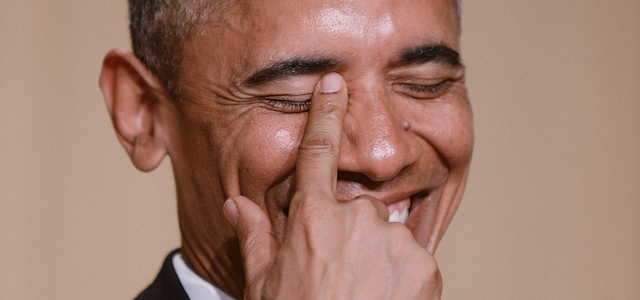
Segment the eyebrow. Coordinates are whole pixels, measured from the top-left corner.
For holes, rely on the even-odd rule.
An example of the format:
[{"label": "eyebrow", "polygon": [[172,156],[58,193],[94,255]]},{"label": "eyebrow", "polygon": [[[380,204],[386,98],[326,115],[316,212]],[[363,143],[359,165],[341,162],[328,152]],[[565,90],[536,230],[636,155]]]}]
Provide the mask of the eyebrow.
[{"label": "eyebrow", "polygon": [[[293,58],[274,62],[266,67],[254,73],[241,83],[242,86],[249,87],[254,87],[263,86],[272,82],[296,76],[323,73],[335,68],[340,65],[338,60],[327,58]],[[447,46],[442,44],[428,44],[412,48],[402,52],[400,58],[394,65],[402,65],[421,64],[431,62],[435,62],[444,63],[453,67],[458,67],[462,66],[458,52]]]},{"label": "eyebrow", "polygon": [[396,65],[401,65],[422,64],[430,62],[444,63],[452,67],[458,67],[462,66],[459,53],[446,45],[440,44],[427,44],[403,51],[400,58],[396,63]]},{"label": "eyebrow", "polygon": [[242,82],[242,86],[253,87],[261,86],[275,81],[301,75],[308,75],[326,72],[337,67],[339,64],[337,60],[325,58],[295,58],[275,62],[268,66],[254,73],[247,79]]}]

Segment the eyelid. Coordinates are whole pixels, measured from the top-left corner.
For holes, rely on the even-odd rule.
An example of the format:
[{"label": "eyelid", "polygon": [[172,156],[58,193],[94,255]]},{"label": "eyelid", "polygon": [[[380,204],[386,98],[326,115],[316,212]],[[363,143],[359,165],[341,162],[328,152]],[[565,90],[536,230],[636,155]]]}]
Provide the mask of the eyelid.
[{"label": "eyelid", "polygon": [[272,101],[298,102],[302,102],[309,101],[312,97],[313,93],[305,93],[303,94],[286,94],[264,95],[258,97],[260,98]]},{"label": "eyelid", "polygon": [[398,82],[393,85],[395,86],[400,86],[399,92],[411,98],[424,100],[433,99],[441,96],[447,92],[455,80],[448,78],[444,79],[438,79],[438,81],[432,84],[426,83],[418,83],[411,81]]},{"label": "eyelid", "polygon": [[412,89],[419,90],[432,90],[445,88],[452,84],[452,80],[448,79],[443,79],[445,80],[440,80],[439,82],[432,84],[426,84],[408,83],[404,83],[404,85]]},{"label": "eyelid", "polygon": [[312,93],[306,93],[304,94],[295,95],[289,94],[268,95],[257,97],[264,100],[273,109],[283,113],[300,113],[305,112],[309,110],[312,96]]},{"label": "eyelid", "polygon": [[268,105],[275,109],[276,109],[284,113],[296,113],[307,112],[310,107],[311,100],[303,101],[297,101],[279,100],[275,100],[271,99],[273,100],[268,100]]}]

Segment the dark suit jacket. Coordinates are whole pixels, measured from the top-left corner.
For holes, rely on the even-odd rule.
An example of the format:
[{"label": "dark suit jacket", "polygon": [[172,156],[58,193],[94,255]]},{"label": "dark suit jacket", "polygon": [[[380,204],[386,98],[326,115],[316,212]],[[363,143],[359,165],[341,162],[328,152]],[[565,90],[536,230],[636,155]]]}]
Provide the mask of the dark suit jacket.
[{"label": "dark suit jacket", "polygon": [[172,256],[180,251],[179,249],[172,252],[167,256],[159,273],[154,281],[139,295],[134,299],[139,300],[158,300],[162,299],[181,300],[189,300],[187,295],[178,278],[172,263]]}]

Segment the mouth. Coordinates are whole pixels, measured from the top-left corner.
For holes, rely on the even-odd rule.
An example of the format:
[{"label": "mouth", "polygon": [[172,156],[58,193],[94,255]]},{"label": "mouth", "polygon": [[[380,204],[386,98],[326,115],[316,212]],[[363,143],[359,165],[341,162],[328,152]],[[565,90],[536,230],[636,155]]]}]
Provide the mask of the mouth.
[{"label": "mouth", "polygon": [[425,207],[421,204],[427,201],[423,201],[429,196],[429,191],[422,191],[411,196],[387,205],[388,210],[389,214],[389,223],[395,222],[407,225],[407,221],[411,221],[411,219],[421,218],[419,211]]},{"label": "mouth", "polygon": [[[425,246],[428,234],[419,232],[427,220],[433,217],[432,206],[431,202],[432,190],[424,190],[416,193],[402,196],[396,194],[397,198],[393,196],[383,197],[380,199],[387,207],[389,214],[388,223],[400,223],[407,227],[414,235],[420,236],[425,235],[424,242]],[[279,243],[282,243],[282,239],[284,235],[285,224],[289,216],[289,202],[279,205],[275,205],[271,211],[270,215],[272,220],[272,224],[282,224],[279,226],[274,226],[274,233]],[[400,200],[391,200],[395,198]]]},{"label": "mouth", "polygon": [[408,219],[410,210],[411,203],[411,199],[407,198],[394,203],[387,206],[389,214],[389,220],[388,218],[389,223],[395,222],[405,224]]},{"label": "mouth", "polygon": [[[389,213],[389,217],[388,222],[391,223],[395,222],[398,223],[405,224],[408,219],[411,205],[412,201],[408,198],[403,200],[402,200],[386,206]],[[281,210],[285,217],[288,217],[289,212],[289,208],[288,206],[281,209]]]},{"label": "mouth", "polygon": [[[415,194],[410,197],[397,201],[387,205],[389,216],[388,223],[398,223],[405,224],[409,219],[411,215],[412,208],[415,208],[425,198],[427,193],[421,192],[422,193]],[[288,205],[280,208],[280,209],[286,219],[289,213],[289,209]]]}]

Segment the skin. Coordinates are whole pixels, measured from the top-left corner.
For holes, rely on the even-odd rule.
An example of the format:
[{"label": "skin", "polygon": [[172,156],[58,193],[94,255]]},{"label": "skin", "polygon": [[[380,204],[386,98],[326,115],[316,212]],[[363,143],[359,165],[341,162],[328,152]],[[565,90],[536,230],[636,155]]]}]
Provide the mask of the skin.
[{"label": "skin", "polygon": [[[171,99],[159,80],[127,50],[114,50],[106,56],[100,83],[118,138],[137,168],[148,171],[156,167],[166,154],[171,157],[176,181],[183,257],[198,274],[235,297],[256,298],[440,298],[441,281],[433,253],[459,205],[466,182],[473,144],[472,114],[464,82],[464,66],[441,60],[407,62],[402,56],[412,49],[437,46],[459,52],[459,29],[454,5],[447,0],[417,1],[307,1],[246,1],[234,8],[224,19],[203,26],[186,45],[183,66],[183,100]],[[293,60],[332,62],[326,67],[293,76],[259,76],[267,66]],[[387,223],[389,204],[411,200],[410,217],[405,225]]]}]

